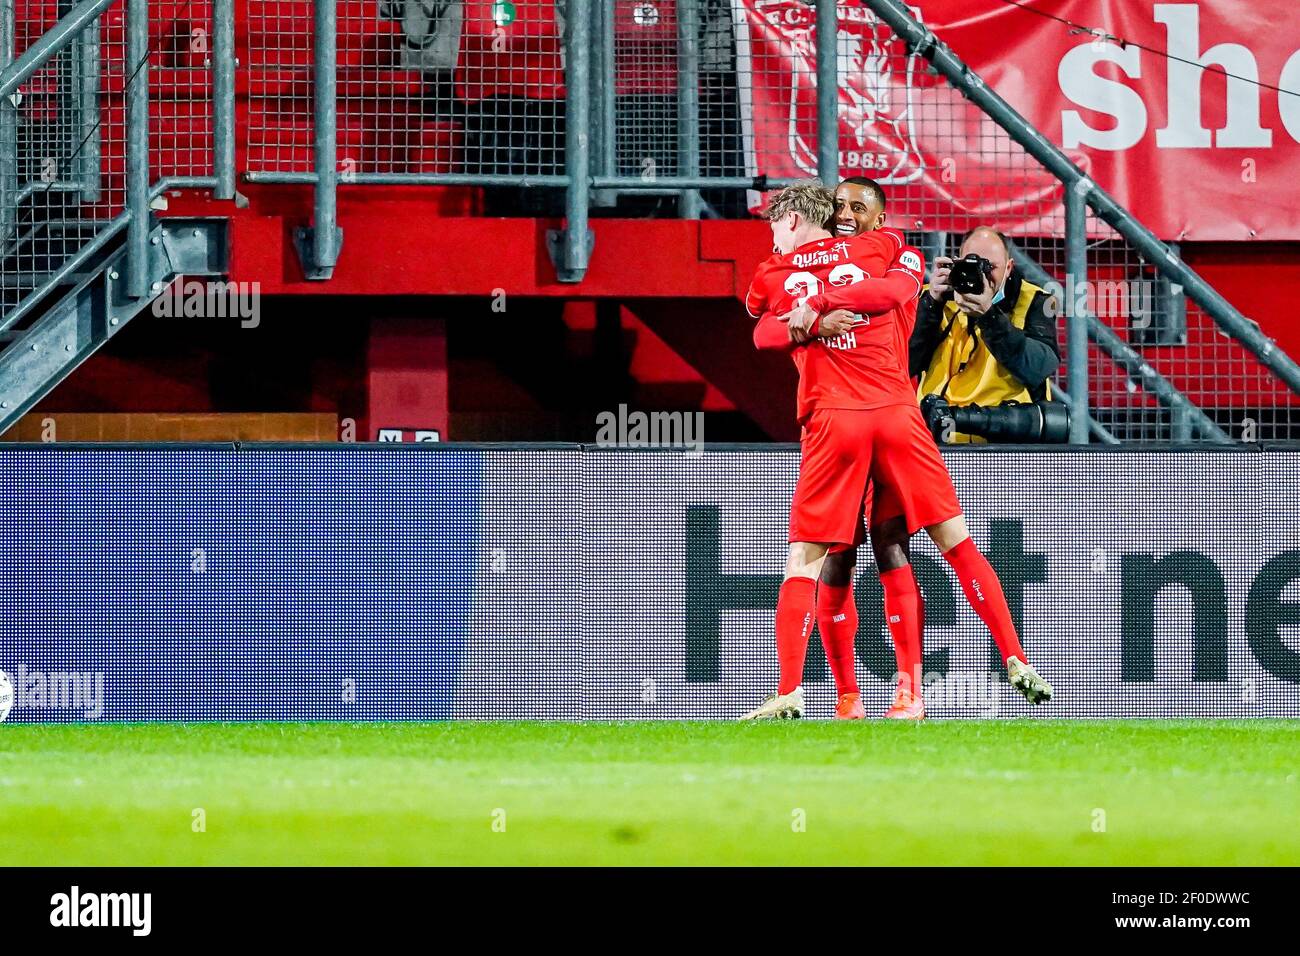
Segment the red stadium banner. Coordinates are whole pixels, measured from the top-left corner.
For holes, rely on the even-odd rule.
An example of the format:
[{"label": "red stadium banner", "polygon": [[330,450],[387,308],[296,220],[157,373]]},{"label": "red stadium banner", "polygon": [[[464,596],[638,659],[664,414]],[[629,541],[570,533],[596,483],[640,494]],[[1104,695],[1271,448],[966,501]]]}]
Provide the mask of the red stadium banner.
[{"label": "red stadium banner", "polygon": [[[1160,3],[1148,0],[914,0],[910,8],[1007,101],[1162,238],[1172,240],[1300,240],[1300,8],[1291,0],[1210,0]],[[908,228],[960,230],[981,221],[1018,235],[1061,233],[1060,185],[942,77],[936,76],[864,6],[855,0],[838,5],[840,69],[840,165],[843,176],[860,173],[890,184],[892,223]],[[733,0],[742,106],[751,173],[777,177],[813,175],[816,171],[815,11],[798,0]],[[1099,28],[1110,36],[1089,35],[1033,11]]]}]

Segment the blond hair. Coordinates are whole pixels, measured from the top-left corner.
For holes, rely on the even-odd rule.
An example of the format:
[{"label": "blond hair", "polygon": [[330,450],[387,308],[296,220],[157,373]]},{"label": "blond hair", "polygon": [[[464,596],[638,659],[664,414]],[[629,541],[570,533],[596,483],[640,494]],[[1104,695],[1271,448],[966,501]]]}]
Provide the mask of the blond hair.
[{"label": "blond hair", "polygon": [[819,225],[827,223],[835,212],[835,196],[820,180],[810,179],[793,184],[781,190],[769,203],[764,214],[769,221],[778,221],[793,211],[806,221]]}]

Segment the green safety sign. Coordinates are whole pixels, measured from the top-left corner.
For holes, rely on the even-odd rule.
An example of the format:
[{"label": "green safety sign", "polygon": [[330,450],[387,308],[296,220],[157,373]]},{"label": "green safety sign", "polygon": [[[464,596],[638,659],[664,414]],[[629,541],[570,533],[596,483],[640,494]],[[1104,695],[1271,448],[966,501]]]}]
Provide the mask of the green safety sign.
[{"label": "green safety sign", "polygon": [[516,10],[515,5],[507,0],[497,0],[492,9],[493,17],[496,24],[504,26],[513,22],[516,17]]}]

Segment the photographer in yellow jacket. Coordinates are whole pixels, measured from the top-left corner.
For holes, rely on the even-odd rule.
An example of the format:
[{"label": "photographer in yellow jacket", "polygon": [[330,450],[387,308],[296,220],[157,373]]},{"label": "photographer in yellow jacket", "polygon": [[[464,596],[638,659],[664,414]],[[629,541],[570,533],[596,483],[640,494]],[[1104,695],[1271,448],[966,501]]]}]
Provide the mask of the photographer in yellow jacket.
[{"label": "photographer in yellow jacket", "polygon": [[[979,226],[963,237],[958,258],[937,257],[932,278],[918,305],[916,325],[909,343],[910,375],[921,377],[918,395],[927,411],[937,405],[994,407],[1007,404],[1040,402],[1054,398],[1049,380],[1060,364],[1055,303],[1049,293],[1024,279],[1014,266],[1009,243],[997,230]],[[955,443],[984,441],[978,436],[953,431],[950,427],[939,440]]]}]

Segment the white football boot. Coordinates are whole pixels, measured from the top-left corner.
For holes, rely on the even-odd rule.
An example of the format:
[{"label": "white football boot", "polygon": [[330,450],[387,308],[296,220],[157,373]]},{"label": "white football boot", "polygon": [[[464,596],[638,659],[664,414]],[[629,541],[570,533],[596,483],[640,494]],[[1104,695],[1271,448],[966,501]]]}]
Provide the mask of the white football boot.
[{"label": "white football boot", "polygon": [[791,693],[784,695],[774,693],[767,696],[759,707],[741,716],[740,720],[773,719],[791,719],[803,717],[805,705],[802,687],[798,687]]},{"label": "white football boot", "polygon": [[1007,669],[1010,685],[1031,703],[1036,704],[1052,700],[1053,687],[1041,677],[1032,666],[1014,656],[1007,658]]}]

